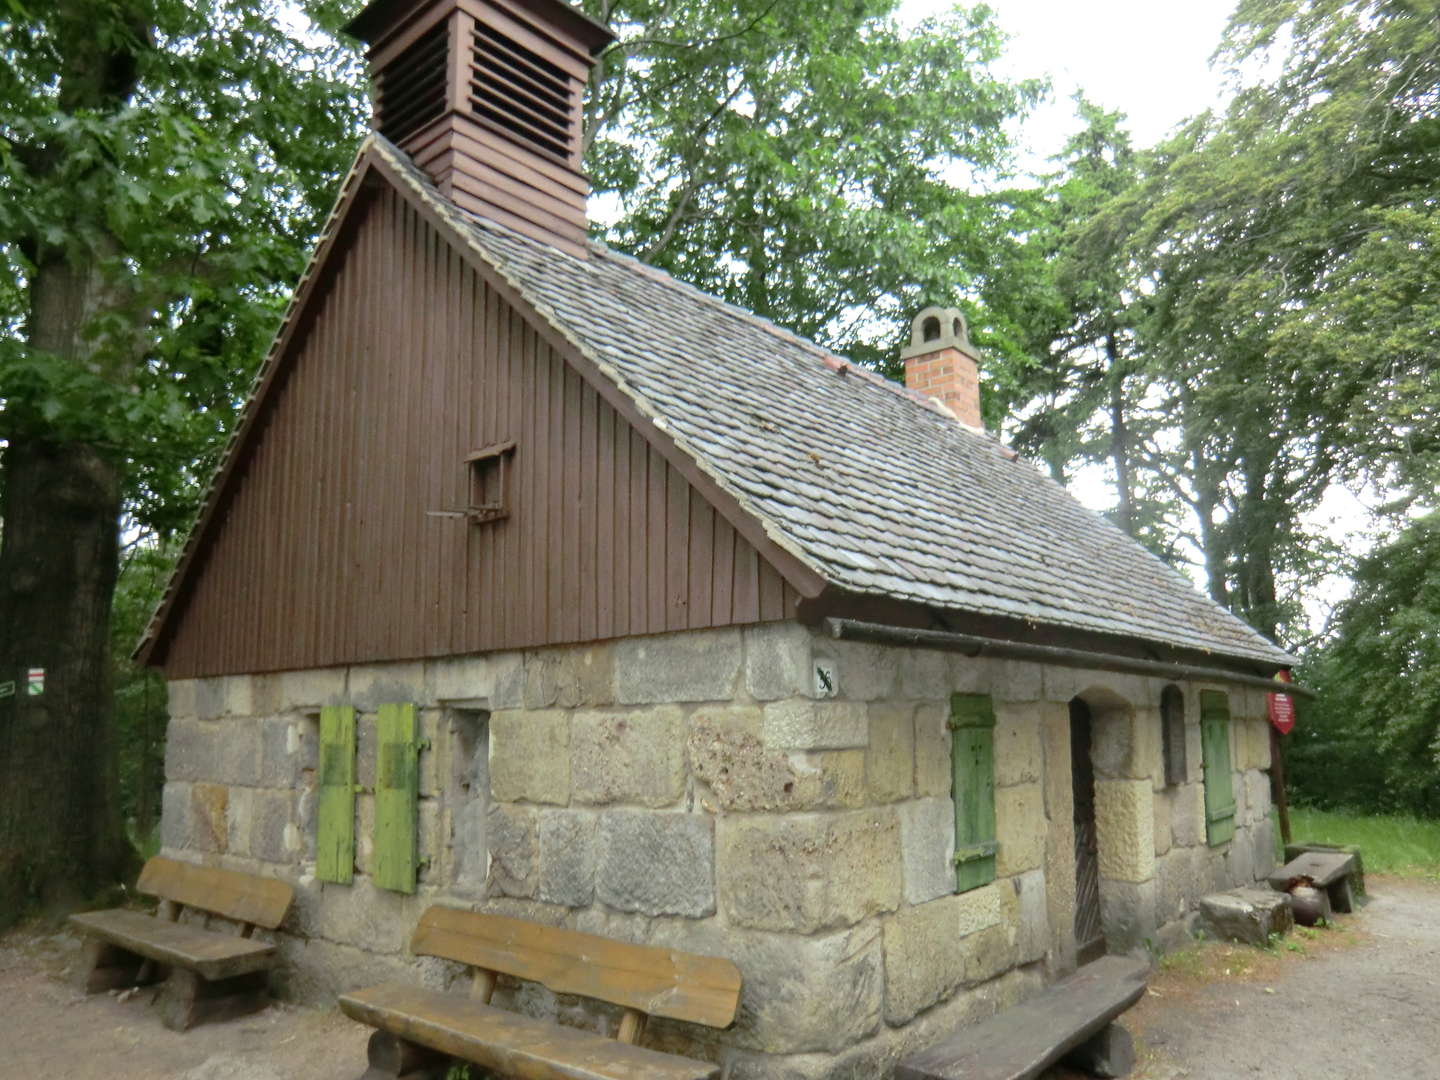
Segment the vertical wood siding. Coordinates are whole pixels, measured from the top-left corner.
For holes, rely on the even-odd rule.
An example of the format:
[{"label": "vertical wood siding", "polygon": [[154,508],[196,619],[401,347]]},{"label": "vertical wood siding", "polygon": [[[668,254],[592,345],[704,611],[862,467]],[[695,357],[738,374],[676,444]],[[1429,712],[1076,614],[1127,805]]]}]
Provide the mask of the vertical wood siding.
[{"label": "vertical wood siding", "polygon": [[[161,663],[170,677],[266,671],[485,651],[772,620],[792,614],[798,595],[731,526],[397,195],[375,192],[316,307],[312,324],[272,389],[255,435],[232,477],[217,523],[191,574]],[[467,453],[509,439],[517,441],[510,467],[507,520],[475,527],[462,518],[426,515],[465,508],[471,492]]]}]

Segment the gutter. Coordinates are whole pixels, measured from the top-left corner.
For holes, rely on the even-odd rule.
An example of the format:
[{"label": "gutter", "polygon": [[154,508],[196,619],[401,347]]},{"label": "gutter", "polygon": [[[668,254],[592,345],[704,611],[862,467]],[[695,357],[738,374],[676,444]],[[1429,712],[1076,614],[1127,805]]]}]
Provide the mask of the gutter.
[{"label": "gutter", "polygon": [[1176,680],[1200,680],[1221,682],[1255,688],[1299,698],[1315,699],[1317,695],[1313,689],[1257,675],[1247,675],[1222,668],[1142,659],[1102,652],[1032,644],[944,631],[909,628],[828,616],[824,622],[826,630],[833,639],[916,646],[960,653],[974,657],[982,656],[1028,660],[1057,665],[1154,676]]}]

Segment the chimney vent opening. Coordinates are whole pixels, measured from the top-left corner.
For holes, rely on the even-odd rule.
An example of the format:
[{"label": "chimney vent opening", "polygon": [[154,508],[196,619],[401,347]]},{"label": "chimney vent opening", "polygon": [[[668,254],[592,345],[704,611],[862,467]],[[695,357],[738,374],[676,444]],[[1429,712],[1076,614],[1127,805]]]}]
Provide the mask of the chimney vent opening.
[{"label": "chimney vent opening", "polygon": [[470,102],[474,114],[531,147],[559,160],[569,161],[571,146],[571,81],[564,70],[493,28],[477,22],[473,36],[473,66]]},{"label": "chimney vent opening", "polygon": [[444,23],[435,26],[409,46],[375,77],[377,128],[383,136],[397,143],[444,114],[448,53],[448,32]]},{"label": "chimney vent opening", "polygon": [[939,319],[933,315],[924,319],[922,332],[923,340],[927,342],[938,340],[941,334],[941,324]]}]

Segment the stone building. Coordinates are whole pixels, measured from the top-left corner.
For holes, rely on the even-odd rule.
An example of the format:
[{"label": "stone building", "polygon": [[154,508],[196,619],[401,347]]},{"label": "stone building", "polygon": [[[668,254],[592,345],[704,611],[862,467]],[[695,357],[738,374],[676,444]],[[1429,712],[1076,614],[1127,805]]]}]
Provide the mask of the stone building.
[{"label": "stone building", "polygon": [[[171,697],[162,847],[172,856],[285,877],[298,893],[281,945],[288,991],[312,1002],[395,974],[443,986],[454,971],[405,952],[420,910],[438,901],[733,959],[745,980],[739,1020],[723,1033],[655,1021],[649,1042],[728,1062],[733,1077],[869,1075],[1101,953],[1172,940],[1201,893],[1263,878],[1273,862],[1264,686],[1290,659],[979,428],[977,366],[958,312],[926,309],[904,353],[909,387],[895,386],[792,334],[585,239],[578,108],[590,58],[609,34],[556,0],[377,0],[352,26],[371,45],[377,116],[259,379],[140,655],[167,675]],[[497,1001],[591,1025],[614,1021],[586,1004],[503,985]]]}]

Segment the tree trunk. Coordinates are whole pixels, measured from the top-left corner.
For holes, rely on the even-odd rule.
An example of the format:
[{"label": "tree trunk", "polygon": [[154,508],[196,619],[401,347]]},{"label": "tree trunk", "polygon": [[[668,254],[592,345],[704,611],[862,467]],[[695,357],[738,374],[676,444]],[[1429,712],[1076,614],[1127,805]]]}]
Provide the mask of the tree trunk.
[{"label": "tree trunk", "polygon": [[[88,898],[127,870],[135,857],[120,827],[112,721],[109,615],[117,569],[117,521],[120,508],[119,471],[89,448],[13,440],[4,452],[3,537],[0,550],[0,681],[15,680],[17,693],[0,704],[0,928],[13,922],[28,907],[63,910]],[[44,670],[43,694],[32,694],[25,679],[28,669]]]},{"label": "tree trunk", "polygon": [[1124,374],[1119,369],[1119,352],[1116,331],[1112,328],[1107,332],[1105,346],[1108,365],[1107,373],[1110,383],[1111,455],[1116,477],[1117,494],[1116,523],[1127,534],[1134,535],[1133,483],[1131,476],[1128,429],[1126,422],[1124,394]]}]

